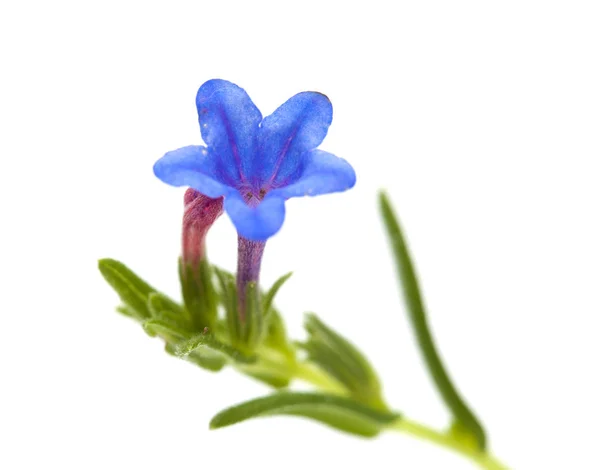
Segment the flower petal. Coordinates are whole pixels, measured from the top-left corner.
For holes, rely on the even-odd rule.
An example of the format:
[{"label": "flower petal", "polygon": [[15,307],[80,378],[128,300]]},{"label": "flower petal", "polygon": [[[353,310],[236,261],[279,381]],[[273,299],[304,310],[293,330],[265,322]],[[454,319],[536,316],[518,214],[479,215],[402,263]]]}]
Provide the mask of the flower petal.
[{"label": "flower petal", "polygon": [[269,195],[255,207],[249,207],[238,192],[232,192],[225,197],[225,210],[231,219],[237,230],[239,235],[251,240],[266,240],[277,232],[282,226],[285,216],[285,211],[284,200],[278,197],[273,197]]},{"label": "flower petal", "polygon": [[153,169],[156,176],[165,183],[175,186],[190,186],[208,197],[215,198],[223,195],[231,191],[230,187],[224,183],[215,164],[214,160],[206,148],[201,146],[188,146],[167,153],[160,159],[155,164]]},{"label": "flower petal", "polygon": [[259,158],[255,163],[254,174],[259,178],[259,184],[277,187],[292,181],[297,177],[301,164],[301,157],[308,151],[315,149],[324,139],[332,120],[332,107],[330,101],[325,95],[315,92],[304,92],[296,95],[290,99],[262,121],[258,134]]},{"label": "flower petal", "polygon": [[303,156],[304,161],[301,173],[297,180],[290,185],[271,191],[268,195],[287,199],[292,197],[311,196],[343,191],[352,188],[356,181],[356,176],[354,170],[350,164],[345,160],[329,153],[319,150],[313,150]]},{"label": "flower petal", "polygon": [[219,161],[228,185],[238,186],[246,181],[252,160],[255,154],[256,136],[262,117],[260,112],[243,89],[232,83],[224,80],[216,79],[205,82],[200,88],[197,94],[196,100],[202,137],[204,141]]}]

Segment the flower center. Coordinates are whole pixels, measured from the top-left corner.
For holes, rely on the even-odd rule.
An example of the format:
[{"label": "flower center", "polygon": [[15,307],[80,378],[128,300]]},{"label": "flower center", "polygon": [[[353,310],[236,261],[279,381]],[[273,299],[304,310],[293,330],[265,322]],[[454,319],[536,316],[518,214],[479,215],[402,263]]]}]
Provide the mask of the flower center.
[{"label": "flower center", "polygon": [[246,203],[248,205],[251,207],[256,207],[264,198],[268,191],[264,188],[260,188],[257,194],[255,191],[249,190],[242,192]]}]

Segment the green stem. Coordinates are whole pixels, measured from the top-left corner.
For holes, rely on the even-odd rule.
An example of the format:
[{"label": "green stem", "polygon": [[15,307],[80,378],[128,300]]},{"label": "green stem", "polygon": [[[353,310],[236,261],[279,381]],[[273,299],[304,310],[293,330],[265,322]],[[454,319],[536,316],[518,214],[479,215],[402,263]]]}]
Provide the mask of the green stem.
[{"label": "green stem", "polygon": [[[438,431],[429,427],[402,417],[397,420],[389,426],[389,430],[405,433],[413,437],[418,438],[451,450],[460,454],[477,464],[484,470],[508,470],[508,467],[492,456],[485,452],[481,451],[474,446],[465,443],[446,433]],[[337,381],[317,367],[307,362],[301,362],[297,364],[294,376],[298,379],[311,384],[324,391],[340,395],[348,395],[347,390]]]},{"label": "green stem", "polygon": [[481,451],[475,447],[466,445],[449,435],[405,418],[400,418],[392,424],[389,429],[407,434],[413,437],[428,441],[456,452],[476,463],[483,469],[488,470],[509,470],[507,466],[489,454]]}]

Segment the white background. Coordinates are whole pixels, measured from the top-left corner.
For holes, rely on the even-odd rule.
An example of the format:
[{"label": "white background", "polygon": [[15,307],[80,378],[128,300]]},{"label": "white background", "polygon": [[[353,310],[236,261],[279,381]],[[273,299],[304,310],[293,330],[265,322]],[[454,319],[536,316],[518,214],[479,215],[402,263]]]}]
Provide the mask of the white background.
[{"label": "white background", "polygon": [[[434,333],[454,379],[487,426],[493,451],[516,469],[598,469],[600,282],[600,165],[600,16],[597,2],[568,1],[440,2],[213,2],[3,2],[0,11],[0,102],[2,315],[0,349],[0,468],[9,469],[308,468],[471,469],[463,458],[402,435],[388,434],[374,440],[355,439],[301,419],[272,417],[209,433],[207,422],[221,408],[268,392],[266,388],[228,371],[215,376],[163,354],[159,340],[148,339],[138,326],[112,311],[118,300],[96,271],[97,258],[116,257],[172,296],[179,296],[176,271],[183,189],[168,187],[153,177],[151,164],[167,150],[201,142],[194,103],[197,87],[209,78],[225,78],[245,87],[265,116],[298,91],[317,90],[328,95],[334,104],[334,122],[321,148],[348,159],[358,172],[358,185],[349,193],[290,201],[284,229],[267,244],[262,278],[267,284],[289,269],[296,273],[277,298],[295,337],[302,337],[302,312],[314,311],[361,346],[380,370],[389,402],[409,416],[442,428],[449,420],[422,365],[400,301],[389,252],[376,209],[376,190],[387,187],[405,226],[423,285]],[[209,235],[209,258],[230,270],[235,268],[236,238],[230,220],[223,216]]]}]

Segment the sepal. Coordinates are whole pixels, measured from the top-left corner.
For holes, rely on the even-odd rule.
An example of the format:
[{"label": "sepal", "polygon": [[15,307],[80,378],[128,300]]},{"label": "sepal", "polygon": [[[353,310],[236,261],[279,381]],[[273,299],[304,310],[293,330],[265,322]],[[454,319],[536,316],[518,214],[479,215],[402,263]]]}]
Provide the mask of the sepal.
[{"label": "sepal", "polygon": [[268,318],[272,311],[273,303],[275,297],[279,290],[287,280],[291,277],[293,273],[289,272],[278,279],[272,286],[263,296],[262,305],[263,303],[263,317]]},{"label": "sepal", "polygon": [[218,280],[219,288],[219,299],[225,311],[226,321],[230,341],[233,346],[244,345],[244,326],[241,321],[238,313],[237,290],[235,277],[231,273],[214,266],[214,271]]},{"label": "sepal", "polygon": [[217,318],[217,310],[218,300],[215,288],[213,282],[213,269],[205,257],[196,265],[184,263],[182,259],[179,260],[179,269],[181,288],[185,306],[190,318],[197,330],[201,330],[206,327],[213,329]]},{"label": "sepal", "polygon": [[296,349],[289,340],[283,319],[278,310],[273,307],[270,307],[269,314],[265,321],[267,324],[265,337],[262,344],[267,348],[277,351],[286,357],[288,361],[295,364],[297,360],[296,355]]}]

